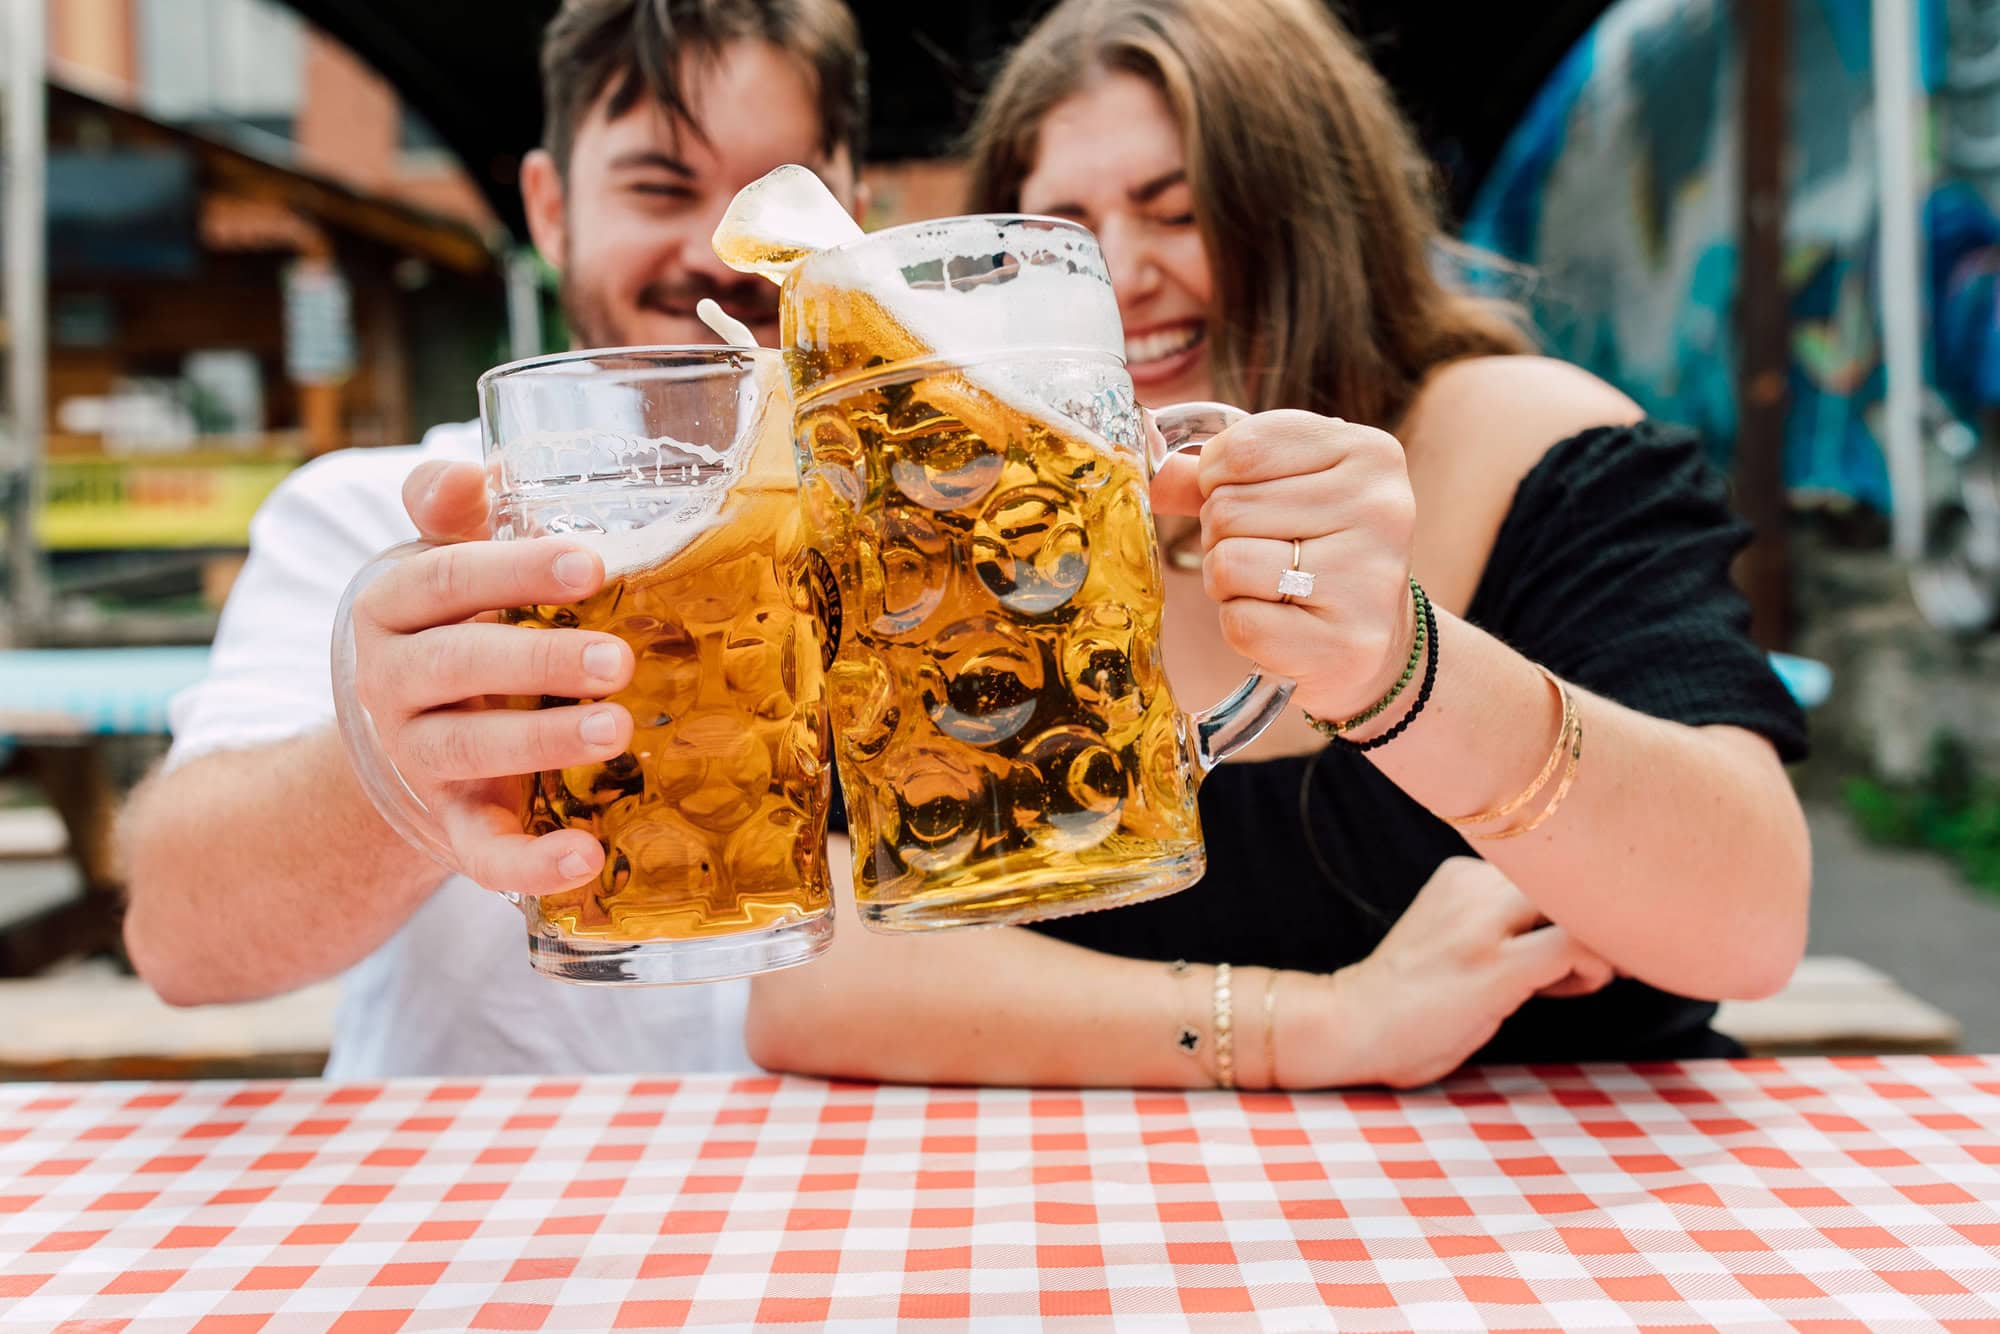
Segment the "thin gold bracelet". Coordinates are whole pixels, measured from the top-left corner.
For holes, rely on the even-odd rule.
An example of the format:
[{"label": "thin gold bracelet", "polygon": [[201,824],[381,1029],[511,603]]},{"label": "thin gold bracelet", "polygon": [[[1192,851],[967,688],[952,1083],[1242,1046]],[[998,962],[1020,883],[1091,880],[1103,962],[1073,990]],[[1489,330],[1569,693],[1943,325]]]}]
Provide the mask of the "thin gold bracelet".
[{"label": "thin gold bracelet", "polygon": [[1557,693],[1560,717],[1557,737],[1542,768],[1531,782],[1511,798],[1493,808],[1470,815],[1445,818],[1448,824],[1460,829],[1492,823],[1509,817],[1535,797],[1547,784],[1555,773],[1566,750],[1570,731],[1575,720],[1575,705],[1567,687],[1546,668],[1534,663],[1536,669]]},{"label": "thin gold bracelet", "polygon": [[1275,990],[1279,970],[1274,967],[1268,970],[1263,999],[1264,1026],[1264,1050],[1266,1061],[1266,1088],[1275,1089],[1279,1086],[1276,1063],[1275,1022],[1276,996]]},{"label": "thin gold bracelet", "polygon": [[1503,839],[1516,837],[1529,833],[1547,821],[1561,805],[1572,785],[1579,766],[1583,740],[1583,728],[1580,714],[1575,714],[1568,749],[1569,759],[1563,776],[1548,804],[1525,824],[1493,834],[1482,836],[1491,839]]},{"label": "thin gold bracelet", "polygon": [[1214,992],[1213,999],[1217,1088],[1235,1089],[1233,1045],[1233,1018],[1231,980],[1232,968],[1228,962],[1215,965]]}]

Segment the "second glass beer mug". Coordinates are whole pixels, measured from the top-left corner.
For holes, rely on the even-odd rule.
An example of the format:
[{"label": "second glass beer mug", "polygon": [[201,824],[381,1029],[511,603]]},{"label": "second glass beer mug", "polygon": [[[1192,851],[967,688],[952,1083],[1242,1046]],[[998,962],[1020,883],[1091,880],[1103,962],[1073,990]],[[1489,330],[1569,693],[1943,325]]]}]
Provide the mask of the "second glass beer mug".
[{"label": "second glass beer mug", "polygon": [[[600,840],[606,859],[596,882],[525,901],[531,963],[540,972],[575,982],[690,982],[747,974],[804,962],[826,948],[832,929],[824,840],[831,775],[824,677],[834,594],[823,562],[803,545],[784,374],[776,353],[683,347],[574,352],[490,370],[479,383],[495,540],[564,535],[596,549],[607,569],[604,588],[581,604],[514,608],[501,619],[529,627],[577,627],[619,635],[635,654],[634,678],[612,700],[628,708],[636,725],[628,752],[608,760],[521,779],[517,799],[526,833],[582,828]],[[365,788],[397,830],[450,866],[454,857],[433,816],[395,773],[354,697],[349,606],[344,603],[337,632],[336,697],[344,738]]]},{"label": "second glass beer mug", "polygon": [[828,557],[840,590],[840,645],[828,680],[839,768],[854,843],[856,896],[863,921],[880,929],[911,930],[1043,919],[1155,898],[1194,883],[1206,869],[1195,794],[1201,775],[1261,732],[1288,702],[1291,682],[1253,673],[1229,699],[1200,715],[1184,715],[1171,694],[1160,651],[1163,575],[1147,494],[1150,473],[1172,448],[1205,439],[1242,414],[1211,403],[1163,409],[1151,452],[1124,363],[1121,325],[1102,255],[1088,230],[1046,217],[969,217],[898,227],[807,256],[792,272],[783,291],[783,341],[794,392],[803,508],[812,543]]}]

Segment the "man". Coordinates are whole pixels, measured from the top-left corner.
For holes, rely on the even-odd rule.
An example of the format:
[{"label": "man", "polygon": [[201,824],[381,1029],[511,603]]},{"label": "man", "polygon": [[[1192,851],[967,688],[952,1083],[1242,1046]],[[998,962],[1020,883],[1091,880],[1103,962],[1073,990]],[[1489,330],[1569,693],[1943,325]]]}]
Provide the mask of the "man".
[{"label": "man", "polygon": [[[175,744],[163,771],[135,793],[123,826],[132,889],[125,936],[133,962],[164,998],[179,1005],[251,999],[348,971],[329,1075],[743,1068],[743,984],[616,993],[557,984],[529,970],[519,911],[464,877],[451,877],[389,830],[358,786],[334,729],[327,646],[337,604],[351,577],[381,550],[416,535],[404,508],[457,519],[432,537],[461,536],[484,516],[484,493],[450,462],[477,458],[476,425],[434,429],[420,448],[345,452],[304,468],[276,491],[252,525],[252,553],[223,617],[209,678],[175,702]],[[564,305],[577,346],[714,341],[693,311],[708,296],[775,343],[776,289],[722,267],[708,241],[734,192],[783,162],[812,164],[851,207],[865,117],[862,58],[853,18],[838,0],[567,0],[544,38],[545,143],[522,164],[523,198],[536,247],[561,269]],[[519,688],[521,641],[559,634],[462,623],[482,609],[587,596],[603,578],[597,559],[549,538],[535,543],[475,543],[413,557],[376,582],[356,612],[362,695],[408,779],[444,791],[444,759],[492,752],[492,734],[531,716],[451,706]],[[532,839],[459,823],[468,867],[492,890],[533,869]],[[577,884],[602,864],[592,839],[553,834],[546,865]],[[609,665],[580,650],[572,666],[601,668],[577,681],[614,689],[630,678],[631,656],[620,644]],[[535,753],[560,765],[606,749],[572,729]],[[512,636],[510,652],[479,647],[493,630]],[[611,752],[630,734],[619,709]]]}]

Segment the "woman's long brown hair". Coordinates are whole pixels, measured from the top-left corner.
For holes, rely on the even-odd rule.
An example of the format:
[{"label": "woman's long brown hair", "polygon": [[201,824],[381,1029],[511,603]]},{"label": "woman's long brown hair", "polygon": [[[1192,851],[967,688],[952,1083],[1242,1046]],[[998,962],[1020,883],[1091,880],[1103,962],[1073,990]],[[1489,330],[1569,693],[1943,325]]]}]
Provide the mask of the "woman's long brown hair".
[{"label": "woman's long brown hair", "polygon": [[1015,49],[981,106],[969,150],[971,207],[980,213],[1016,210],[1046,113],[1106,70],[1135,73],[1159,88],[1183,131],[1188,179],[1218,294],[1208,333],[1216,392],[1248,409],[1299,408],[1393,428],[1430,370],[1459,357],[1528,351],[1532,345],[1508,307],[1451,290],[1434,268],[1452,252],[1440,224],[1433,174],[1379,75],[1321,0],[1064,0]]}]

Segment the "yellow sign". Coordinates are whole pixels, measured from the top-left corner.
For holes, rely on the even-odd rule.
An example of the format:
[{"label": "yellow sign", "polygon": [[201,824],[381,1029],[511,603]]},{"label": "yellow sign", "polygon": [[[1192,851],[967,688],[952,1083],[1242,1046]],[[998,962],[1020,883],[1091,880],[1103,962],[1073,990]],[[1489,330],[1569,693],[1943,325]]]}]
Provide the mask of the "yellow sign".
[{"label": "yellow sign", "polygon": [[40,543],[48,550],[127,548],[246,548],[250,518],[265,498],[297,464],[296,460],[204,454],[188,454],[145,458],[58,455],[45,462],[45,501],[37,527]]}]

